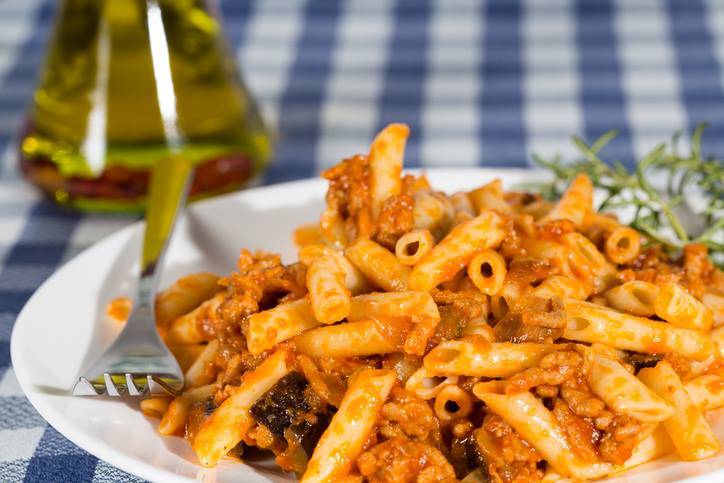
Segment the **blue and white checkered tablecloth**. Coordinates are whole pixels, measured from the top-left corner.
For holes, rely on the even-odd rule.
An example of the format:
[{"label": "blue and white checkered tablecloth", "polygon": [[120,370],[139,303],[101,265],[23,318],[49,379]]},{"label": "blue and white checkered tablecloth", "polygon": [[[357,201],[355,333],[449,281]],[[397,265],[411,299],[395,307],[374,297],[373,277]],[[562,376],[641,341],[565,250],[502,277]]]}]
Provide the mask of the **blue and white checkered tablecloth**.
[{"label": "blue and white checkered tablecloth", "polygon": [[[690,129],[700,121],[711,122],[704,144],[706,152],[724,156],[724,1],[684,0],[564,0],[492,1],[456,0],[418,1],[352,0],[348,1],[226,0],[221,5],[227,32],[252,90],[260,100],[266,119],[279,131],[276,160],[264,179],[268,183],[310,176],[351,153],[364,152],[374,132],[390,121],[408,122],[413,132],[406,163],[413,166],[526,166],[530,152],[571,154],[568,137],[575,132],[590,139],[613,127],[622,133],[603,153],[629,163],[678,129]],[[9,358],[9,337],[15,318],[28,297],[60,264],[100,238],[133,221],[131,217],[81,214],[63,210],[44,200],[20,179],[16,166],[14,138],[29,99],[48,36],[55,3],[51,0],[2,0],[0,10],[0,481],[129,481],[133,478],[79,449],[43,421],[20,392]]]}]

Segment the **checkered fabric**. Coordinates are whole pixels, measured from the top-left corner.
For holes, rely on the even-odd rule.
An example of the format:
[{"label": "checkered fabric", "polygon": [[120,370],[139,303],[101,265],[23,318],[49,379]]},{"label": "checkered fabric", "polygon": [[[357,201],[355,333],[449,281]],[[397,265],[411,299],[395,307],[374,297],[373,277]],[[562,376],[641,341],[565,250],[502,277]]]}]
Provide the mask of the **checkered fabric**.
[{"label": "checkered fabric", "polygon": [[[479,1],[467,0],[353,0],[349,1],[227,0],[220,4],[226,30],[250,87],[259,99],[266,119],[278,132],[276,159],[263,178],[268,183],[310,176],[351,153],[364,152],[373,134],[386,123],[397,120],[411,125],[412,133],[406,163],[413,166],[527,166],[530,152],[570,154],[569,136],[575,132],[591,140],[612,127],[622,134],[607,147],[603,155],[629,163],[677,129],[689,129],[702,120],[712,123],[704,142],[705,151],[724,157],[724,1],[682,0],[580,0]],[[32,292],[63,262],[98,239],[133,221],[131,217],[81,214],[65,211],[42,199],[17,174],[14,139],[33,88],[56,4],[53,0],[5,0],[0,2],[0,287],[0,481],[130,481],[134,478],[80,450],[43,421],[22,395],[10,364],[9,341],[14,319]]]}]

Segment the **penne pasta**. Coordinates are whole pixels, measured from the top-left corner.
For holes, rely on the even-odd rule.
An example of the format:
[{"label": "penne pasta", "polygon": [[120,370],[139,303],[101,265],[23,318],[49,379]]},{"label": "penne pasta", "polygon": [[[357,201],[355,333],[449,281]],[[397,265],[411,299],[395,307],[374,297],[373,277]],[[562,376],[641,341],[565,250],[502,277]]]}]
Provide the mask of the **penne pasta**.
[{"label": "penne pasta", "polygon": [[529,392],[524,392],[513,394],[504,394],[498,382],[477,383],[473,388],[474,395],[481,400],[495,413],[511,426],[533,446],[548,462],[561,475],[584,479],[588,479],[600,477],[610,473],[613,469],[612,465],[605,463],[585,463],[579,460],[570,446],[563,430],[552,414],[548,411],[540,400],[536,398]]},{"label": "penne pasta", "polygon": [[395,254],[400,263],[410,266],[414,265],[430,251],[436,242],[428,229],[416,229],[401,236],[398,240],[395,247]]},{"label": "penne pasta", "polygon": [[713,317],[713,326],[718,327],[724,325],[724,292],[713,289],[709,289],[704,292],[701,300],[703,304],[707,306],[712,313]]},{"label": "penne pasta", "polygon": [[274,308],[251,315],[248,319],[247,347],[254,356],[272,348],[277,344],[320,325],[313,315],[310,300],[306,297],[298,300],[278,305]]},{"label": "penne pasta", "polygon": [[202,326],[205,322],[215,320],[218,316],[216,312],[225,297],[223,293],[218,293],[212,298],[204,302],[194,310],[174,320],[169,326],[166,341],[171,344],[195,344],[210,341],[210,336],[202,330]]},{"label": "penne pasta", "polygon": [[694,404],[681,382],[678,376],[668,362],[662,361],[652,368],[645,368],[638,372],[638,376],[641,380],[674,408],[674,414],[663,423],[679,456],[683,459],[689,461],[702,459],[713,455],[719,452],[720,446],[718,441],[712,430],[701,413]]},{"label": "penne pasta", "polygon": [[157,324],[166,328],[172,321],[196,308],[203,302],[214,296],[221,288],[218,283],[220,277],[212,273],[203,272],[188,275],[179,279],[171,286],[159,293],[156,298],[155,307],[156,320]]},{"label": "penne pasta", "polygon": [[415,229],[422,230],[428,230],[436,240],[441,239],[451,228],[455,214],[454,208],[452,204],[444,195],[430,191],[422,191],[414,194],[413,220]]},{"label": "penne pasta", "polygon": [[640,254],[640,236],[637,231],[629,227],[619,226],[613,230],[606,239],[604,251],[609,260],[618,264],[624,264],[632,261]]},{"label": "penne pasta", "polygon": [[425,369],[433,373],[444,375],[502,378],[510,376],[525,369],[536,366],[545,355],[561,348],[561,345],[550,344],[498,342],[494,343],[478,340],[473,341],[459,340],[451,340],[442,342],[426,355],[423,361]]},{"label": "penne pasta", "polygon": [[564,337],[571,340],[593,343],[600,342],[616,348],[647,353],[676,353],[695,360],[705,360],[713,354],[717,348],[711,340],[698,331],[673,326],[665,323],[621,313],[611,309],[590,303],[571,300],[566,300],[565,307],[568,320],[564,333]]},{"label": "penne pasta", "polygon": [[179,434],[184,428],[190,407],[193,403],[206,400],[212,397],[217,388],[213,383],[208,385],[185,390],[181,395],[173,399],[169,404],[158,426],[158,432],[165,435],[172,435]]},{"label": "penne pasta", "polygon": [[341,252],[323,245],[315,244],[313,245],[306,245],[299,250],[299,258],[300,262],[308,266],[317,258],[323,256],[331,256],[335,258],[341,267],[345,274],[345,285],[353,295],[369,292],[371,288],[365,277]]},{"label": "penne pasta", "polygon": [[593,243],[580,233],[572,232],[564,235],[560,238],[563,244],[568,250],[568,263],[571,270],[579,279],[584,280],[593,286],[595,293],[599,293],[609,287],[614,280],[614,276],[615,268],[607,261],[605,257],[596,247]]},{"label": "penne pasta", "polygon": [[619,413],[628,415],[645,422],[661,422],[672,416],[674,411],[665,401],[641,382],[638,378],[628,371],[617,361],[600,353],[591,352],[590,361],[590,371],[588,375],[588,382],[594,394]]},{"label": "penne pasta", "polygon": [[339,408],[318,443],[308,463],[306,471],[301,479],[301,483],[332,482],[348,475],[354,461],[362,451],[377,418],[378,414],[389,394],[396,380],[395,373],[391,371],[365,369],[353,376]]},{"label": "penne pasta", "polygon": [[649,317],[655,315],[654,303],[658,294],[658,287],[651,283],[639,280],[635,280],[624,283],[609,290],[604,294],[609,305],[618,310],[633,315],[644,317]]},{"label": "penne pasta", "polygon": [[197,455],[202,466],[207,467],[213,466],[233,448],[240,442],[253,423],[252,418],[249,411],[254,402],[290,371],[288,363],[290,352],[288,348],[282,346],[255,369],[245,374],[242,379],[241,384],[201,425],[193,442],[193,448]]},{"label": "penne pasta", "polygon": [[320,232],[323,238],[325,244],[337,250],[340,250],[347,246],[349,242],[345,227],[344,221],[335,208],[328,206],[320,216]]},{"label": "penne pasta", "polygon": [[688,381],[684,384],[684,388],[694,404],[701,411],[707,411],[724,407],[724,375],[719,374],[707,374],[696,377]]},{"label": "penne pasta", "polygon": [[582,226],[585,217],[593,208],[593,186],[589,177],[581,172],[572,182],[561,198],[551,211],[541,219],[541,222],[563,219],[567,219],[573,222],[578,227]]},{"label": "penne pasta", "polygon": [[480,214],[486,211],[491,210],[503,215],[509,216],[513,214],[513,209],[505,200],[503,196],[503,188],[501,179],[496,179],[491,182],[470,192],[469,197],[477,213]]},{"label": "penne pasta", "polygon": [[672,282],[660,284],[654,304],[656,315],[676,326],[703,331],[709,331],[713,324],[713,314],[709,308],[687,292],[684,288],[677,284]]},{"label": "penne pasta", "polygon": [[498,293],[503,287],[507,270],[506,262],[502,256],[496,252],[491,250],[484,250],[473,257],[468,265],[467,270],[468,276],[474,285],[483,293],[487,295],[493,295]]},{"label": "penne pasta", "polygon": [[401,190],[401,174],[406,141],[409,134],[409,128],[403,124],[390,124],[381,131],[374,139],[371,148],[369,157],[370,175],[370,185],[371,207],[373,219],[377,218],[381,210],[382,205],[388,197],[400,194]]},{"label": "penne pasta", "polygon": [[576,279],[558,275],[553,275],[545,279],[532,291],[532,295],[542,298],[548,298],[557,297],[561,299],[571,299],[584,300],[588,297],[589,293],[584,285]]},{"label": "penne pasta", "polygon": [[675,451],[663,425],[658,425],[652,433],[636,445],[630,458],[621,466],[616,468],[616,471],[624,471],[671,453]]},{"label": "penne pasta", "polygon": [[345,255],[371,282],[387,291],[402,291],[407,289],[410,272],[410,268],[400,263],[393,253],[370,239],[359,239],[345,250]]},{"label": "penne pasta", "polygon": [[409,287],[414,290],[429,291],[441,283],[451,279],[472,259],[475,254],[483,250],[495,247],[501,242],[506,233],[504,220],[494,212],[488,211],[469,221],[456,226],[446,237],[415,265],[409,277]]},{"label": "penne pasta", "polygon": [[219,343],[218,339],[214,339],[206,345],[204,349],[185,373],[185,383],[187,387],[199,387],[210,383],[215,380],[216,374],[213,363],[218,351]]},{"label": "penne pasta", "polygon": [[440,316],[437,306],[431,296],[425,292],[406,291],[406,292],[374,293],[358,296],[352,299],[348,320],[353,321],[369,317],[373,318],[388,317],[401,317],[408,318],[415,325],[406,337],[403,347],[404,351],[410,354],[423,355],[428,339],[432,336],[440,320]]},{"label": "penne pasta", "polygon": [[447,422],[463,418],[469,415],[472,410],[472,401],[470,395],[465,391],[457,386],[447,386],[442,388],[435,397],[433,408],[437,417],[443,422]]},{"label": "penne pasta", "polygon": [[330,254],[326,254],[314,259],[310,264],[307,270],[307,285],[309,292],[309,298],[313,314],[317,321],[328,324],[342,320],[349,314],[351,293],[346,286],[346,274],[338,260]]},{"label": "penne pasta", "polygon": [[[343,357],[366,356],[374,354],[385,354],[400,351],[402,347],[405,334],[411,329],[411,324],[403,320],[394,320],[390,318],[379,316],[375,319],[371,318],[354,322],[322,327],[308,331],[294,338],[294,343],[298,351],[312,357]],[[384,325],[384,329],[380,326]]]},{"label": "penne pasta", "polygon": [[166,412],[171,401],[171,397],[163,396],[155,396],[142,400],[140,403],[140,408],[145,416],[161,419]]},{"label": "penne pasta", "polygon": [[455,193],[450,196],[450,200],[456,213],[468,213],[474,217],[477,214],[468,194],[464,191],[460,191]]},{"label": "penne pasta", "polygon": [[405,384],[405,389],[413,392],[420,398],[425,400],[435,398],[444,387],[458,384],[458,376],[440,376],[430,372],[426,368],[421,367],[411,375]]}]

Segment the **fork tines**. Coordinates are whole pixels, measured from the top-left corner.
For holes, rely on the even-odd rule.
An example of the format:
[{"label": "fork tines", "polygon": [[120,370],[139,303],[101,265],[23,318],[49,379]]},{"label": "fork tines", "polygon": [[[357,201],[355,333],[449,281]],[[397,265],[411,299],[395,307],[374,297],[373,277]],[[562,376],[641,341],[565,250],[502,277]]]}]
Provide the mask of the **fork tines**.
[{"label": "fork tines", "polygon": [[[160,377],[152,375],[134,375],[129,373],[123,374],[116,374],[104,373],[102,382],[92,382],[85,377],[80,377],[73,388],[73,395],[80,396],[97,396],[105,394],[114,397],[119,397],[125,394],[132,396],[140,396],[147,392],[152,395],[165,394],[176,395],[177,391],[164,382]],[[114,381],[115,376],[117,381],[119,376],[125,379],[125,383],[119,383]]]}]

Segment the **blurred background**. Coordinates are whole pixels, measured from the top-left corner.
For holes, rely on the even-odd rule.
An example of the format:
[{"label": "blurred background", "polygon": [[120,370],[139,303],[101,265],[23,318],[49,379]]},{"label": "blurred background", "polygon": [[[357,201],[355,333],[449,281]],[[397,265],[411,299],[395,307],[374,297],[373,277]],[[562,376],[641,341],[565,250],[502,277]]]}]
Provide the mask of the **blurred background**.
[{"label": "blurred background", "polygon": [[[193,113],[231,121],[201,140],[212,144],[199,158],[244,175],[238,180],[266,184],[312,176],[352,154],[366,152],[373,135],[388,122],[406,122],[412,129],[405,165],[415,167],[494,166],[519,167],[530,166],[530,153],[573,155],[570,136],[577,133],[590,141],[612,128],[620,134],[601,154],[605,160],[619,159],[629,166],[677,130],[691,131],[699,122],[708,121],[703,152],[724,156],[724,2],[713,0],[532,0],[524,1],[420,0],[352,0],[343,2],[307,0],[226,0],[218,2],[159,1],[160,8],[204,6],[202,13],[221,20],[222,31],[199,14],[188,19],[197,31],[210,31],[209,51],[192,43],[198,58],[187,59],[189,68],[220,55],[205,72],[217,72],[216,85],[236,94],[209,96],[202,90],[178,94],[190,100],[187,126],[198,126]],[[13,416],[0,418],[0,481],[128,481],[132,478],[83,452],[46,425],[23,397],[9,365],[9,335],[16,316],[28,297],[62,262],[104,236],[137,219],[137,215],[80,212],[59,207],[22,179],[21,167],[34,183],[46,187],[71,175],[70,160],[48,176],[37,156],[63,159],[81,149],[91,160],[99,145],[82,145],[87,132],[106,132],[102,114],[93,113],[91,100],[97,95],[98,70],[80,64],[67,71],[55,71],[56,78],[41,74],[47,53],[53,51],[52,26],[62,0],[0,0],[0,409]],[[33,95],[38,80],[84,85],[78,74],[87,75],[87,90],[66,109],[82,108],[83,134],[65,147],[47,143],[34,118]],[[99,25],[76,13],[67,17],[66,40],[76,43],[77,55],[55,58],[102,59],[98,49]],[[141,101],[137,112],[120,101],[131,129],[148,118]],[[166,33],[179,25],[165,12],[160,23]],[[128,82],[138,82],[133,65],[124,70]],[[240,67],[247,91],[236,76],[234,62]],[[126,91],[127,100],[149,93]],[[78,45],[94,45],[90,57]],[[206,192],[229,188],[211,184]],[[182,45],[190,38],[177,32]],[[55,125],[67,128],[61,116]],[[102,1],[75,2],[88,6]]]}]

